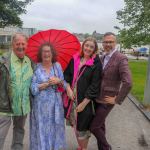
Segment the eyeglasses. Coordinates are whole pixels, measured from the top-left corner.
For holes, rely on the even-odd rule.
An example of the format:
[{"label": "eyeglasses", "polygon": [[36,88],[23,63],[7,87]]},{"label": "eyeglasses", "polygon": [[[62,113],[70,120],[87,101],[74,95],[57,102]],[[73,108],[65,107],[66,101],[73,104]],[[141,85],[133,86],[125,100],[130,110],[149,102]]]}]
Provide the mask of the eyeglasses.
[{"label": "eyeglasses", "polygon": [[116,41],[103,41],[103,44],[112,44]]}]

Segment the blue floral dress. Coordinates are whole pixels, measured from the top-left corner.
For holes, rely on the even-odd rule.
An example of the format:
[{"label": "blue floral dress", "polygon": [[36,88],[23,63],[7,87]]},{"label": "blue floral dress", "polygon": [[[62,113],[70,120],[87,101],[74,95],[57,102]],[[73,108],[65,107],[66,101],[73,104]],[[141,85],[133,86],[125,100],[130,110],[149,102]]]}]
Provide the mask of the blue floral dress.
[{"label": "blue floral dress", "polygon": [[38,85],[41,83],[48,81],[51,77],[56,76],[63,80],[64,80],[62,71],[61,67],[59,63],[55,63],[51,69],[49,74],[46,73],[42,65],[43,64],[38,64],[35,72],[32,78],[31,89],[31,91],[34,96],[33,100],[32,101],[32,109],[30,117],[30,150],[66,150],[65,126],[64,123],[64,113],[62,99],[61,94],[63,93],[56,91],[56,86],[49,86],[47,89],[39,91]]}]

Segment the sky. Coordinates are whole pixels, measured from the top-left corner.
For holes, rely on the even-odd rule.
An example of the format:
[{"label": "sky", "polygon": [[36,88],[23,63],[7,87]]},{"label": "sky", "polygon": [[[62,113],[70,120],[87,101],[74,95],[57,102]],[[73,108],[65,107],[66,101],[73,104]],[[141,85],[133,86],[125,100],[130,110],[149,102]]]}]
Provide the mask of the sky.
[{"label": "sky", "polygon": [[34,0],[31,4],[27,6],[26,10],[28,10],[26,14],[21,15],[21,18],[23,22],[23,27],[36,28],[39,30],[54,29],[63,29],[76,33],[87,33],[92,34],[94,30],[95,31],[102,34],[109,31],[117,33],[117,30],[113,28],[115,27],[113,26],[121,26],[116,18],[117,17],[116,12],[124,7],[124,0]]}]

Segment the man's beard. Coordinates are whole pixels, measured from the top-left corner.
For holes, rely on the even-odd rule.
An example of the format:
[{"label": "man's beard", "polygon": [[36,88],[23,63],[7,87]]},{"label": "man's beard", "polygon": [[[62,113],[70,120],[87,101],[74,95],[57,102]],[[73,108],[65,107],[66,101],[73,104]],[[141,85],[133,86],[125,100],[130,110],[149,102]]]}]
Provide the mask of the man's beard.
[{"label": "man's beard", "polygon": [[[24,52],[25,49],[23,48],[17,48],[17,51],[20,52]],[[18,57],[21,61],[22,62],[24,58],[24,56],[22,57]]]},{"label": "man's beard", "polygon": [[17,52],[18,50],[20,52],[26,50],[23,48],[17,48]]}]

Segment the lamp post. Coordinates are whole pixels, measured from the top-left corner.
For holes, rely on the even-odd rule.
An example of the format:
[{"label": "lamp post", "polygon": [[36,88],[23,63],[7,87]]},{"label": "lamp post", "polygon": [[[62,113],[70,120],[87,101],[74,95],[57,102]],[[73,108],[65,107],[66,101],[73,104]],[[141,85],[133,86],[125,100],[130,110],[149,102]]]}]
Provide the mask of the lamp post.
[{"label": "lamp post", "polygon": [[[144,99],[143,104],[148,107],[150,106],[150,55],[149,53],[148,64],[147,77],[145,89],[144,95]],[[150,53],[150,48],[149,51]]]},{"label": "lamp post", "polygon": [[[120,38],[119,42],[120,46],[119,45],[119,50],[122,54],[122,46],[123,48],[122,43]],[[120,27],[116,26],[114,26],[115,29],[119,31],[118,32],[121,30]]]}]

